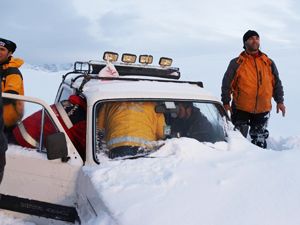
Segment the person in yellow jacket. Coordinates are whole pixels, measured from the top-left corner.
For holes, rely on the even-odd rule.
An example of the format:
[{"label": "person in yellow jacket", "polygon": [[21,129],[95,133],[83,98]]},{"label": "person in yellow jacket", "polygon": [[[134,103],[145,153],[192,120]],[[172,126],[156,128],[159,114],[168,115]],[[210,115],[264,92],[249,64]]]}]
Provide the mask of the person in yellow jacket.
[{"label": "person in yellow jacket", "polygon": [[112,158],[130,155],[136,155],[142,149],[147,149],[152,147],[154,141],[164,138],[164,133],[165,121],[164,114],[155,112],[155,102],[112,102],[110,103],[105,103],[101,107],[98,116],[97,126],[99,130],[104,130],[104,138],[106,142],[106,145],[109,150],[109,157]]},{"label": "person in yellow jacket", "polygon": [[[12,41],[0,38],[0,64],[1,82],[1,86],[2,92],[7,93],[22,95],[24,95],[23,78],[21,73],[19,69],[24,62],[20,59],[12,57],[12,55],[16,49],[16,44]],[[11,131],[18,121],[23,117],[24,109],[24,102],[8,99],[3,99],[3,117],[5,129],[5,133]]]}]

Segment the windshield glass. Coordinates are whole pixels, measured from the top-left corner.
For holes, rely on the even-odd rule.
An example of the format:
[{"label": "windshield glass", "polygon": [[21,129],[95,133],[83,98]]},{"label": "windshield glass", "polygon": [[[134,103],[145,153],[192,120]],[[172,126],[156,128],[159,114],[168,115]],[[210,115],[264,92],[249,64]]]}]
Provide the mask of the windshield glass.
[{"label": "windshield glass", "polygon": [[113,158],[128,155],[135,155],[142,149],[152,150],[159,147],[159,143],[168,138],[177,138],[184,137],[193,138],[201,142],[213,142],[224,141],[226,136],[225,125],[227,120],[224,112],[219,104],[209,102],[158,100],[153,101],[121,101],[99,102],[96,106],[94,116],[94,141],[94,150],[95,160],[98,160],[97,154],[107,154],[109,158]]}]

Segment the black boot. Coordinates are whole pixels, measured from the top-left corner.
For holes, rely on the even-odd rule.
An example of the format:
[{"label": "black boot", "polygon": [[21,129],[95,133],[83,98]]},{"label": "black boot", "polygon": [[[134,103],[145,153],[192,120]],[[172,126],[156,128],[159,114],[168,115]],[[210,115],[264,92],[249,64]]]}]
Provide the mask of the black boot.
[{"label": "black boot", "polygon": [[268,138],[269,134],[268,130],[266,129],[262,126],[255,126],[255,127],[250,129],[250,132],[249,132],[252,139],[252,143],[260,147],[265,149],[267,148],[267,144],[266,139]]}]

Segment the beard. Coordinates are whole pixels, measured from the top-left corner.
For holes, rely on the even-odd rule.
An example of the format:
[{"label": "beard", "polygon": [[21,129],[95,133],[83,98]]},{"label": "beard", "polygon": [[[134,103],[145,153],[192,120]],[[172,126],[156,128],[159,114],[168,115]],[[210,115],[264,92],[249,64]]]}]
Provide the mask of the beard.
[{"label": "beard", "polygon": [[246,43],[245,44],[246,49],[250,52],[255,52],[259,50],[260,45],[261,44],[257,43],[252,44]]}]

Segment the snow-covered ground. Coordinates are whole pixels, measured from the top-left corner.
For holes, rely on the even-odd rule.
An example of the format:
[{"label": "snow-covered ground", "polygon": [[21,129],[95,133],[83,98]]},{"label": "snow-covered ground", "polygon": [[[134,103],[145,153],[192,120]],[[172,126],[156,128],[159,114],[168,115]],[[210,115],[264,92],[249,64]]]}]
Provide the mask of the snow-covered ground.
[{"label": "snow-covered ground", "polygon": [[[300,134],[294,134],[296,136],[275,138],[271,136],[268,141],[269,148],[265,151],[253,145],[238,133],[231,131],[229,135],[228,143],[222,142],[213,144],[207,143],[201,143],[193,139],[185,138],[167,140],[163,147],[149,158],[141,158],[133,160],[126,160],[112,161],[102,157],[103,163],[96,167],[84,167],[85,172],[91,179],[108,210],[107,219],[99,218],[88,223],[101,225],[116,224],[133,225],[137,224],[150,225],[200,225],[254,225],[259,224],[270,225],[296,225],[300,224],[300,188]],[[38,97],[49,103],[53,102],[63,72],[55,73],[32,70],[29,66],[22,70],[24,77],[27,95]],[[13,218],[0,211],[0,224],[30,224]]]},{"label": "snow-covered ground", "polygon": [[[106,161],[96,168],[86,168],[86,172],[91,178],[102,199],[110,211],[112,224],[136,225],[140,224],[149,225],[172,225],[176,224],[195,225],[201,224],[222,225],[246,225],[263,224],[282,225],[286,224],[293,225],[300,224],[300,216],[298,212],[300,207],[300,194],[299,190],[300,182],[299,164],[300,154],[300,136],[287,139],[281,150],[263,150],[251,144],[236,132],[230,132],[228,143],[222,142],[214,144],[202,143],[192,139],[184,138],[168,140],[165,145],[157,152],[151,155],[155,158],[142,158],[134,160]],[[96,221],[91,221],[91,224],[110,224],[101,222],[101,217]]]},{"label": "snow-covered ground", "polygon": [[0,210],[0,225],[34,225],[34,223],[22,221],[22,220],[15,218],[11,216],[9,216]]}]

